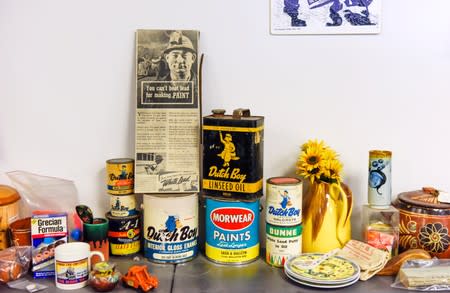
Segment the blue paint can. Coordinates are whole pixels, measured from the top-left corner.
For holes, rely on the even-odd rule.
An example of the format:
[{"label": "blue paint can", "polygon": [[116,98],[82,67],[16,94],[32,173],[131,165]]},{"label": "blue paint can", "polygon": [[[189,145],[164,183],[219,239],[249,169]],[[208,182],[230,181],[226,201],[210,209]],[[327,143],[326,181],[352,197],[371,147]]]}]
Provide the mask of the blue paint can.
[{"label": "blue paint can", "polygon": [[259,199],[247,202],[237,201],[230,201],[208,198],[206,198],[205,230],[206,236],[205,253],[207,258],[216,263],[237,265],[249,263],[255,260],[259,257],[260,250],[259,237]]}]

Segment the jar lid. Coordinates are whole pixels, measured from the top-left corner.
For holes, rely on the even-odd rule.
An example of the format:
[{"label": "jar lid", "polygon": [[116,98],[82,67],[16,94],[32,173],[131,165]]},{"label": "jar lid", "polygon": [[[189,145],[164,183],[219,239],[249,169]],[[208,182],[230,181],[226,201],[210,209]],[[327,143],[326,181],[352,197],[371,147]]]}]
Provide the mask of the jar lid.
[{"label": "jar lid", "polygon": [[0,185],[0,206],[7,205],[15,202],[19,200],[20,198],[20,196],[17,191],[13,188],[9,186],[5,185]]},{"label": "jar lid", "polygon": [[426,208],[439,209],[450,210],[450,204],[444,203],[439,202],[438,199],[439,191],[431,187],[424,187],[420,190],[413,191],[401,193],[398,195],[398,199],[403,202],[408,204]]}]

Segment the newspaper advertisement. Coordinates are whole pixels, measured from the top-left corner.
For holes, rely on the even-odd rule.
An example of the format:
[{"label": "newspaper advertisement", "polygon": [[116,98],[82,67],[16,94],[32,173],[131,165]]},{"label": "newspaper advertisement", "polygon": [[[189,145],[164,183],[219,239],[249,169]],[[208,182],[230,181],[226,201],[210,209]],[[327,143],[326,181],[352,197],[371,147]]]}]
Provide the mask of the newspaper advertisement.
[{"label": "newspaper advertisement", "polygon": [[136,55],[137,93],[135,157],[135,193],[168,193],[199,192],[200,157],[200,113],[198,81],[198,31],[186,30],[138,30],[136,37]]}]

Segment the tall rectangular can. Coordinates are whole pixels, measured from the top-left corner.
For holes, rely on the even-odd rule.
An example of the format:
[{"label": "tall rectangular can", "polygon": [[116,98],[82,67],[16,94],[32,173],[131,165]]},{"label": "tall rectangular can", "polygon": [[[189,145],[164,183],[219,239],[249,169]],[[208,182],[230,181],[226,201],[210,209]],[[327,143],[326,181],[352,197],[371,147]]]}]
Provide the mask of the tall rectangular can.
[{"label": "tall rectangular can", "polygon": [[263,195],[263,151],[264,117],[260,116],[251,116],[249,109],[235,109],[232,115],[225,115],[225,110],[213,110],[213,114],[203,118],[203,179],[202,183],[204,192],[209,196],[214,197],[223,197],[238,200],[252,200],[259,198]]}]

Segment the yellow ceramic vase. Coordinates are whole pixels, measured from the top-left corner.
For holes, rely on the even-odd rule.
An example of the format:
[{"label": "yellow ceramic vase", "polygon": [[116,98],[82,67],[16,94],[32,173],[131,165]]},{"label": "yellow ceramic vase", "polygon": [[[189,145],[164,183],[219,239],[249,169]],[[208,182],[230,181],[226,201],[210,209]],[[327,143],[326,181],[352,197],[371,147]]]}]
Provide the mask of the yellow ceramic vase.
[{"label": "yellow ceramic vase", "polygon": [[302,247],[302,252],[307,253],[315,252],[324,253],[336,248],[342,248],[351,238],[351,223],[350,218],[352,210],[352,194],[349,188],[344,184],[319,182],[311,184],[303,199],[303,224]]}]

